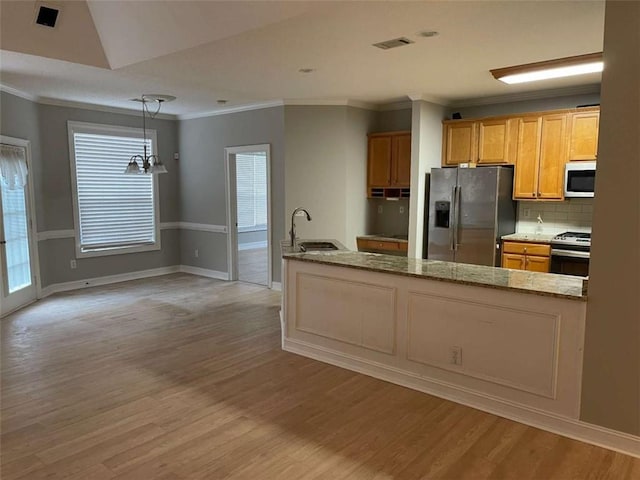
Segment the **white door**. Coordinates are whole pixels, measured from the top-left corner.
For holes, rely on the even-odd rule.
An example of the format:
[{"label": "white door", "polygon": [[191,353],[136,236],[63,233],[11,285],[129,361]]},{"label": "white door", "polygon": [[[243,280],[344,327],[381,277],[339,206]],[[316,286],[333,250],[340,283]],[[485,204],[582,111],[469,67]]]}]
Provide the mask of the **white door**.
[{"label": "white door", "polygon": [[227,159],[227,177],[229,232],[229,263],[230,279],[263,285],[271,287],[270,197],[269,186],[269,145],[255,145],[243,147],[230,147],[226,149]]},{"label": "white door", "polygon": [[27,170],[27,146],[13,145],[3,142],[0,146],[0,268],[0,315],[4,315],[36,300],[37,290],[34,272],[33,251],[34,242],[30,209],[29,183],[25,174]]}]

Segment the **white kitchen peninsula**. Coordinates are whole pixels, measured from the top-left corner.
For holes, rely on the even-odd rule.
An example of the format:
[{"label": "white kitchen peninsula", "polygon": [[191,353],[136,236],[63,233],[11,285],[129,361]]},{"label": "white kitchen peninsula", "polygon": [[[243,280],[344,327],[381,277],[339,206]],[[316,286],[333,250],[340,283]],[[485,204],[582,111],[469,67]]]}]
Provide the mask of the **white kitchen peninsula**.
[{"label": "white kitchen peninsula", "polygon": [[286,350],[528,423],[543,425],[551,416],[576,419],[579,415],[586,304],[581,278],[505,269],[346,251],[337,252],[283,253],[283,315],[282,346]]}]

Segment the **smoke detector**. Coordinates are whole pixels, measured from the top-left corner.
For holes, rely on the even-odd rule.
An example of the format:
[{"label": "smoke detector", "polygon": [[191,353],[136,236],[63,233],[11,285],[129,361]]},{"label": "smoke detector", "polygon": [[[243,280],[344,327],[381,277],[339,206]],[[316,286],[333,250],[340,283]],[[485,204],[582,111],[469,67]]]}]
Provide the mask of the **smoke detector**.
[{"label": "smoke detector", "polygon": [[373,46],[381,49],[386,50],[403,46],[408,45],[414,43],[413,41],[405,37],[401,37],[393,39],[373,44]]}]

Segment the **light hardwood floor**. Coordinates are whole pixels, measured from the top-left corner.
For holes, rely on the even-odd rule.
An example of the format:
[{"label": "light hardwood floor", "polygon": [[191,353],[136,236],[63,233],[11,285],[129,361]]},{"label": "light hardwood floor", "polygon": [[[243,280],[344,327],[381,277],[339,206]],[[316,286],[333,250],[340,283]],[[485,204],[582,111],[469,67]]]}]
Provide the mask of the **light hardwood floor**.
[{"label": "light hardwood floor", "polygon": [[257,286],[223,282],[181,274],[56,295],[2,320],[2,479],[226,479],[519,479],[640,479],[640,460],[565,438],[411,390],[285,352],[280,349],[279,294]]},{"label": "light hardwood floor", "polygon": [[268,251],[266,247],[262,248],[259,248],[243,250],[238,250],[238,278],[240,281],[264,285],[268,285]]}]

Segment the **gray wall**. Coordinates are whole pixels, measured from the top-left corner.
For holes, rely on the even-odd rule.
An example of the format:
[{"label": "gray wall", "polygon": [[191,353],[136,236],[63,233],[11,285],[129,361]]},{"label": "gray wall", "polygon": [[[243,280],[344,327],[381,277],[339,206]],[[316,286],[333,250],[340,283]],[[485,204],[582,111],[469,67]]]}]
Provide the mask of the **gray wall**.
[{"label": "gray wall", "polygon": [[585,343],[581,419],[593,423],[640,436],[640,152],[640,57],[637,52],[640,41],[640,2],[608,2],[606,6],[604,46],[605,69],[602,80],[602,100],[596,193],[594,201],[593,236]]},{"label": "gray wall", "polygon": [[[74,229],[71,182],[71,168],[68,144],[67,120],[123,126],[140,127],[140,115],[116,114],[89,110],[38,104],[1,92],[2,134],[31,140],[38,232]],[[40,262],[41,285],[45,287],[53,284],[169,266],[178,264],[179,237],[176,231],[166,230],[161,233],[161,251],[78,259],[76,269],[70,269],[70,260],[75,258],[75,242],[73,238],[64,238],[47,240],[38,242]],[[149,123],[149,128],[157,130],[159,153],[167,165],[169,173],[159,177],[160,207],[160,222],[171,222],[179,220],[178,171],[172,159],[173,153],[178,150],[176,121],[154,120]]]},{"label": "gray wall", "polygon": [[[261,144],[271,144],[271,201],[273,272],[273,280],[279,282],[281,266],[280,251],[280,240],[285,237],[286,230],[284,218],[284,107],[276,107],[182,121],[179,122],[180,153],[180,219],[185,222],[218,225],[227,225],[226,211],[225,147]],[[228,272],[226,234],[181,230],[181,251],[180,260],[182,264],[224,272]],[[194,257],[194,249],[199,249],[199,258]]]},{"label": "gray wall", "polygon": [[[408,235],[409,227],[409,199],[404,198],[396,201],[391,201],[384,199],[377,198],[367,200],[367,224],[366,233],[371,234],[404,235]],[[403,213],[399,213],[402,207]]]},{"label": "gray wall", "polygon": [[412,110],[410,106],[409,108],[396,110],[385,110],[376,112],[374,129],[372,132],[406,131],[410,131],[412,126]]},{"label": "gray wall", "polygon": [[299,238],[335,238],[351,249],[356,249],[355,237],[366,231],[366,163],[367,135],[374,127],[376,112],[345,106],[287,106],[285,110],[285,161],[286,165],[285,186],[286,194],[285,209],[287,213],[300,206],[307,208],[312,216],[312,221],[308,222],[301,218],[297,221]]},{"label": "gray wall", "polygon": [[259,242],[267,242],[267,230],[256,230],[258,231],[238,232],[238,243],[239,245],[243,244]]}]

